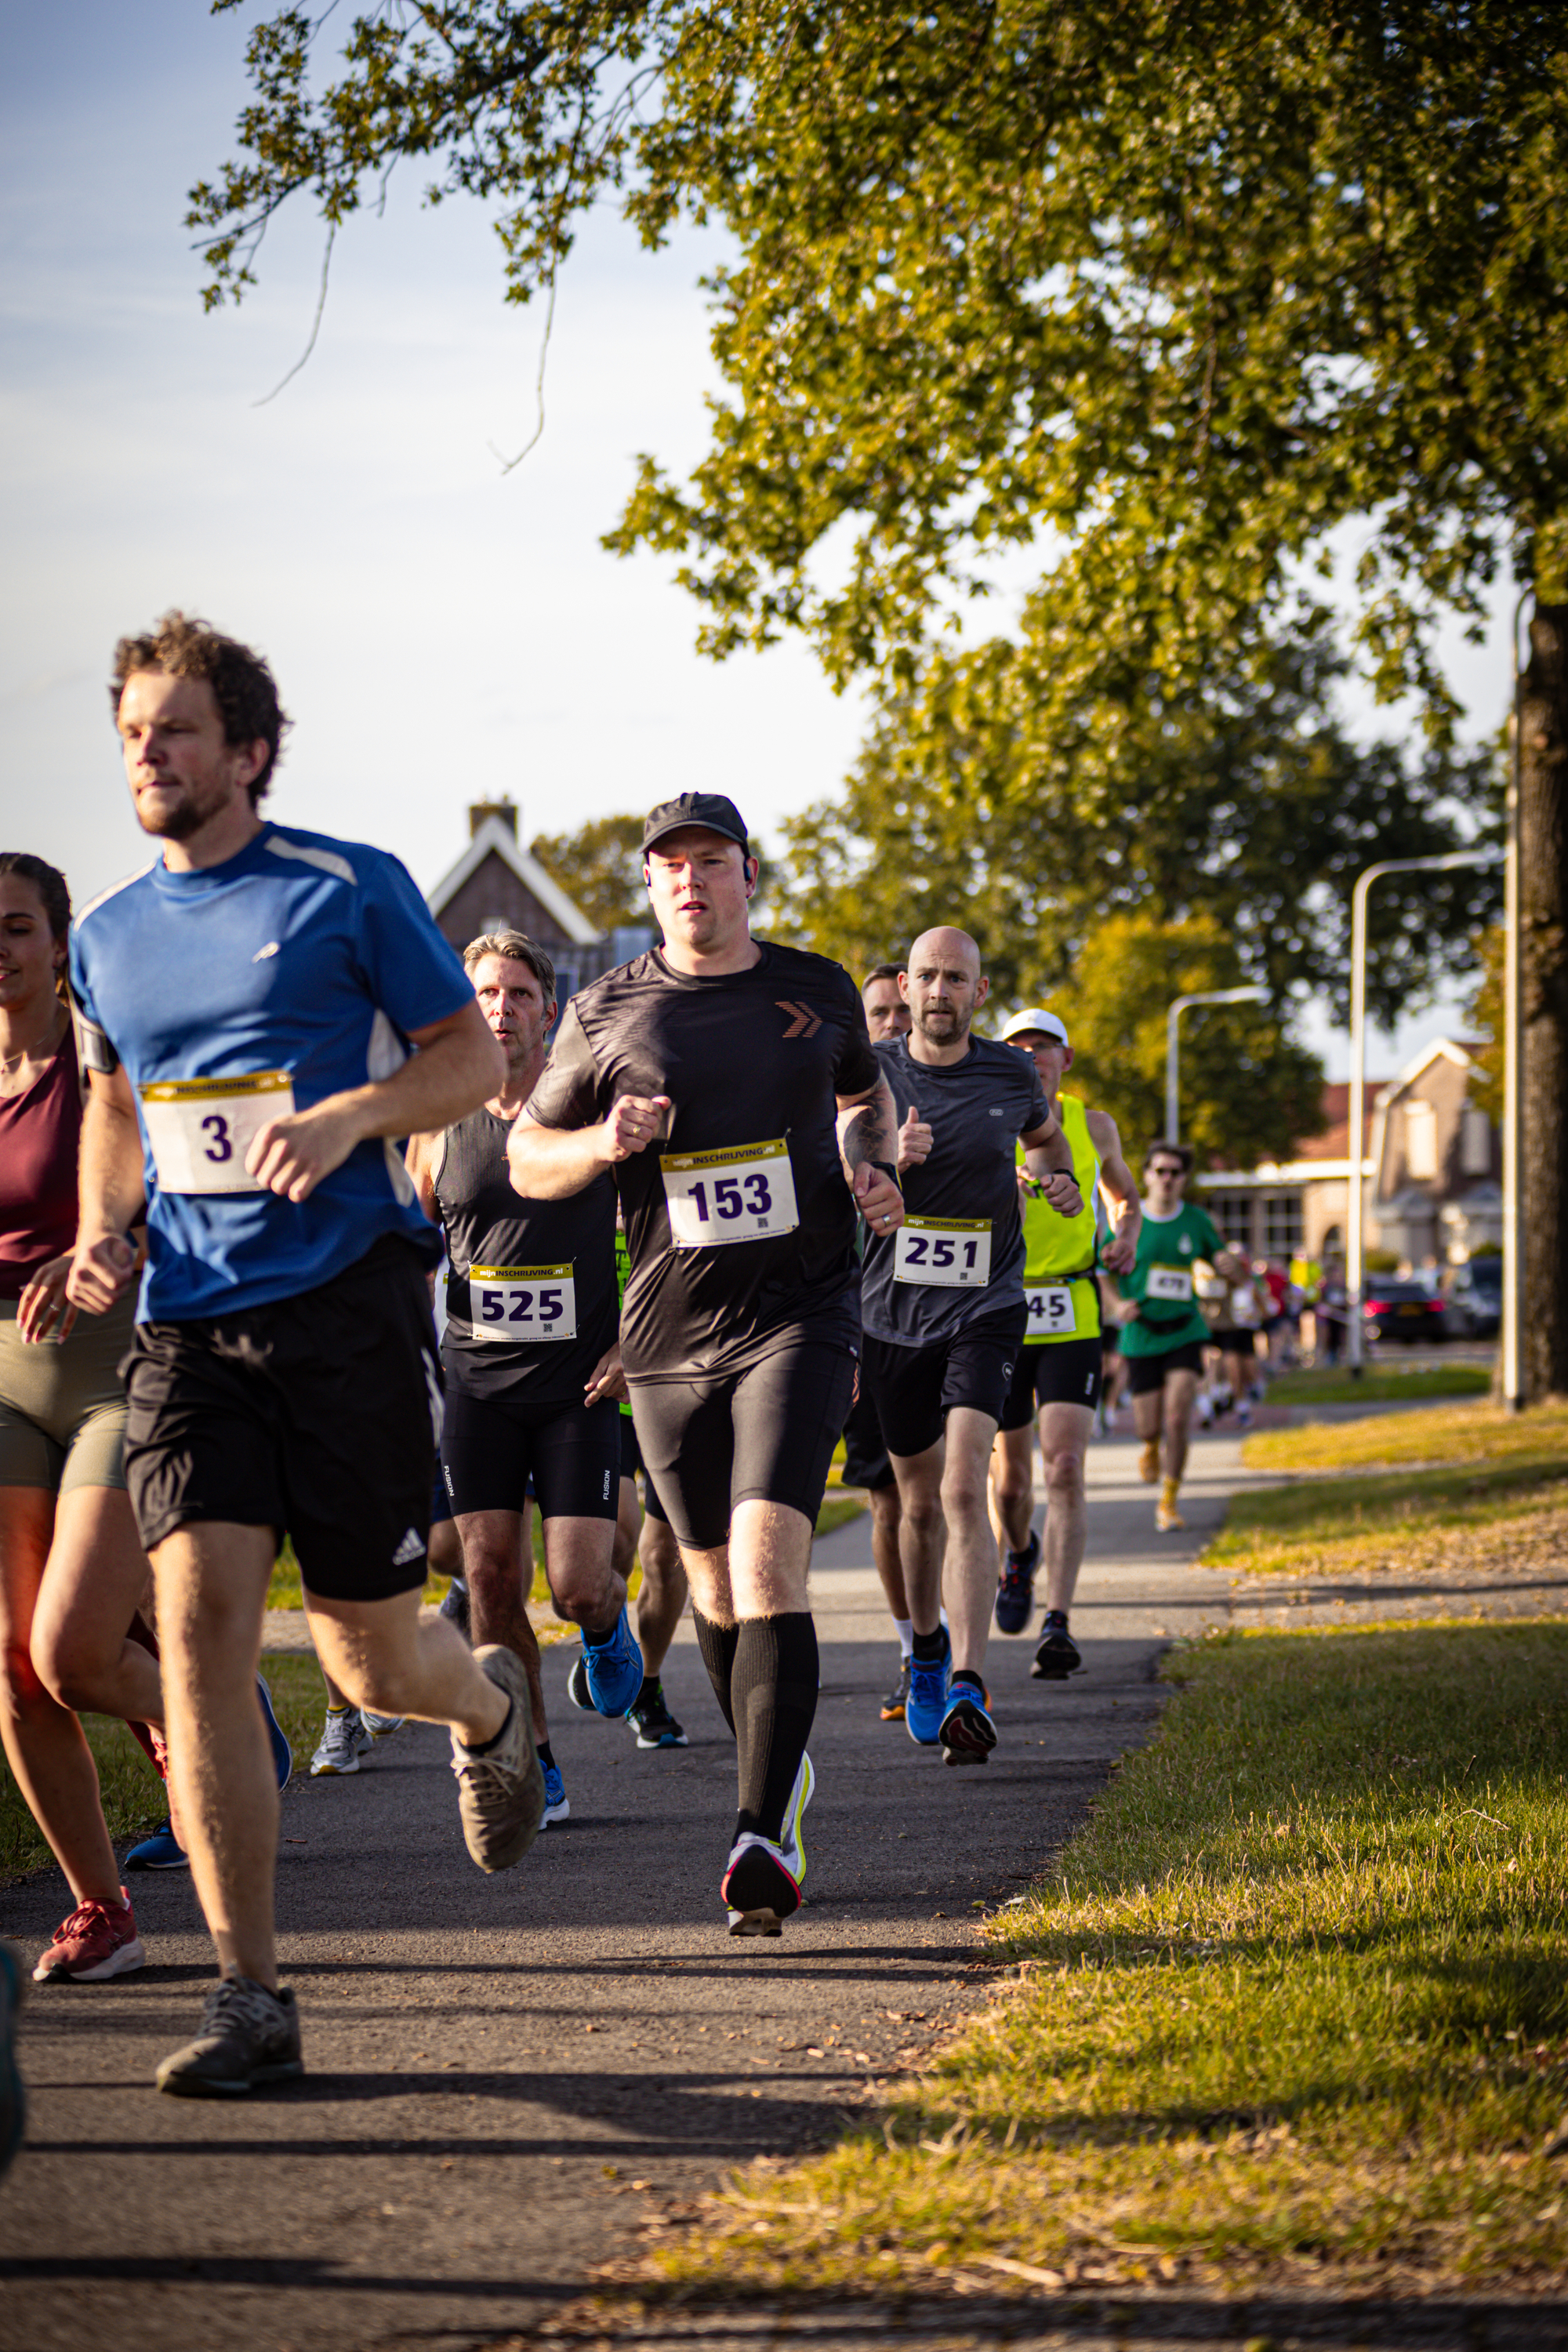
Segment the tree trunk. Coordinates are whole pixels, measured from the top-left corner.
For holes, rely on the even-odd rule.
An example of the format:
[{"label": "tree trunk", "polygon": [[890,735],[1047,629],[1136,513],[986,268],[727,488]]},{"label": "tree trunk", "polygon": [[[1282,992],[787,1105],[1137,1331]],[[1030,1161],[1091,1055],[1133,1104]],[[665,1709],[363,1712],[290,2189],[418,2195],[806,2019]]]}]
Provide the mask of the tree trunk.
[{"label": "tree trunk", "polygon": [[1568,1393],[1568,1204],[1564,1199],[1565,1163],[1568,1160],[1568,604],[1539,604],[1530,625],[1531,658],[1521,683],[1520,719],[1520,911],[1521,940],[1522,1090],[1521,1219],[1525,1276],[1522,1329],[1524,1394],[1529,1402]]}]

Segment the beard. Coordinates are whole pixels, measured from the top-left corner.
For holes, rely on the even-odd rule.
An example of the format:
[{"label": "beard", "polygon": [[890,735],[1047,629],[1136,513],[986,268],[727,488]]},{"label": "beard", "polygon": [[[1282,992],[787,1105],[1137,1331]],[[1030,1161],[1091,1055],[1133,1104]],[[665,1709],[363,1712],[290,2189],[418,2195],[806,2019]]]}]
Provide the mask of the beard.
[{"label": "beard", "polygon": [[962,1014],[951,1007],[942,1007],[913,1011],[913,1025],[929,1042],[944,1044],[954,1042],[968,1033],[971,1015]]},{"label": "beard", "polygon": [[181,797],[168,812],[153,821],[144,812],[140,794],[133,799],[137,818],[143,831],[163,839],[183,843],[193,837],[226,804],[229,795],[226,783],[209,778],[197,783],[161,785],[161,792],[180,792]]}]

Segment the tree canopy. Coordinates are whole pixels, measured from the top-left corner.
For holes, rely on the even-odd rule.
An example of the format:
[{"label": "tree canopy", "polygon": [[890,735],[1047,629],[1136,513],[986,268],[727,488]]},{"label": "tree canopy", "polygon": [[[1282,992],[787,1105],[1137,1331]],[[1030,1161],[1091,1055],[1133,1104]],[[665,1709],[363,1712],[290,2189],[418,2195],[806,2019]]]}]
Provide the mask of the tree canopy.
[{"label": "tree canopy", "polygon": [[[1115,1117],[1135,1172],[1149,1141],[1163,1133],[1167,1009],[1175,995],[1235,987],[1245,978],[1233,940],[1212,918],[1169,924],[1130,914],[1112,917],[1101,925],[1048,1003],[1065,1019],[1076,1053],[1067,1088]],[[1268,1007],[1246,1003],[1192,1009],[1181,1027],[1180,1126],[1203,1165],[1247,1169],[1262,1160],[1288,1160],[1296,1142],[1321,1130],[1324,1068],[1318,1058],[1289,1037]]]},{"label": "tree canopy", "polygon": [[647,889],[642,877],[641,835],[643,818],[627,814],[590,820],[571,834],[536,836],[530,850],[601,933],[623,926],[647,923],[651,919]]}]

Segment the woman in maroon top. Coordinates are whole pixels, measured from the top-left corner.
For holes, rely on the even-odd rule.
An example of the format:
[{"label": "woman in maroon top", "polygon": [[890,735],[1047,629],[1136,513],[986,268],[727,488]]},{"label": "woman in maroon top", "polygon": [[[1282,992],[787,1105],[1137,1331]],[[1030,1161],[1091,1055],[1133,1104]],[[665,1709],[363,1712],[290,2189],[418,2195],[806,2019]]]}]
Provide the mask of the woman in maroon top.
[{"label": "woman in maroon top", "polygon": [[79,1317],[64,1297],[78,1219],[76,1174],[82,1090],[64,981],[70,906],[64,877],[42,859],[0,854],[0,1731],[13,1772],[70,1885],[75,1905],[34,1974],[98,1980],[140,1966],[144,1957],[103,1817],[95,1766],[76,1709],[120,1716],[143,1727],[163,1722],[158,1665],[150,1651],[127,1636],[149,1573],[127,1496],[121,1456],[126,1408],[117,1366],[132,1341],[132,1299],[101,1317]]}]

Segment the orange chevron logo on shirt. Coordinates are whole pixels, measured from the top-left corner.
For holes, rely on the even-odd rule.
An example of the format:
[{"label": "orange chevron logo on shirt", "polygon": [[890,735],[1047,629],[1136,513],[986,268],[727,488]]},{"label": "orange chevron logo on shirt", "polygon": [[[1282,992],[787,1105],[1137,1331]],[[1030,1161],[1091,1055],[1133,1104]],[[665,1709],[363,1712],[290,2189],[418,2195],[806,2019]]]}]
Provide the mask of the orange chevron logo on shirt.
[{"label": "orange chevron logo on shirt", "polygon": [[792,1016],[791,1024],[784,1033],[785,1039],[804,1035],[808,1038],[815,1035],[822,1024],[821,1018],[812,1013],[809,1007],[784,1000],[775,1000],[777,1007]]}]

